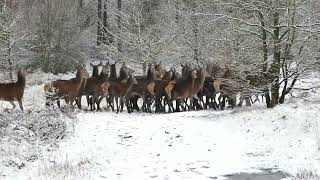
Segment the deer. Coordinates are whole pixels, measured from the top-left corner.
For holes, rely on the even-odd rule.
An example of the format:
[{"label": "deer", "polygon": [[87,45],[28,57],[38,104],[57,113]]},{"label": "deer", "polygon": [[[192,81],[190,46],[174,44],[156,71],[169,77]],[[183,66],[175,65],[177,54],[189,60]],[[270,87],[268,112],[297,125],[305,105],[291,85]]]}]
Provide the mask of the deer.
[{"label": "deer", "polygon": [[[87,82],[85,88],[82,94],[87,96],[88,107],[89,106],[90,106],[92,111],[93,110],[95,109],[95,105],[97,105],[97,110],[101,110],[100,105],[101,100],[108,95],[108,90],[110,86],[110,83],[108,82],[109,70],[110,67],[108,62],[106,65],[104,65],[99,76],[97,77],[91,77],[87,79]],[[92,96],[92,102],[90,105],[90,101],[89,97]]]},{"label": "deer", "polygon": [[[179,100],[184,100],[184,99],[193,97],[193,96],[192,92],[196,76],[195,71],[192,69],[188,69],[181,78],[176,79],[173,86],[171,87],[172,89],[167,90],[169,86],[169,83],[166,88],[166,93],[170,100],[168,101],[176,100],[176,109],[177,110],[174,110],[179,112],[181,110],[179,108],[180,104]],[[186,103],[186,105],[190,110],[190,108]]]},{"label": "deer", "polygon": [[[116,99],[117,113],[122,112],[124,103],[125,101],[127,104],[127,108],[128,106],[128,104],[127,95],[130,91],[132,87],[138,83],[136,79],[133,75],[129,74],[129,78],[125,81],[127,82],[121,82],[121,80],[120,79],[112,81],[110,81],[110,94]],[[128,108],[128,112],[130,113],[131,112]],[[112,110],[114,110],[114,107],[112,107]],[[119,103],[118,101],[119,98]],[[120,102],[120,107],[119,105]]]},{"label": "deer", "polygon": [[206,76],[206,72],[204,68],[200,67],[196,70],[196,77],[194,81],[194,86],[193,84],[191,95],[194,96],[190,99],[191,103],[191,107],[193,110],[195,105],[197,108],[198,109],[202,109],[201,105],[197,102],[199,102],[199,99],[202,103],[204,105],[203,99],[198,97],[198,92],[202,90],[205,80]]},{"label": "deer", "polygon": [[[82,83],[80,89],[79,89],[77,98],[76,103],[79,109],[82,109],[81,101],[83,94],[84,96],[83,92],[85,91],[85,89],[87,82],[87,78],[85,78]],[[100,60],[100,63],[96,65],[95,65],[91,62],[90,61],[90,65],[93,69],[92,72],[92,76],[90,77],[99,77],[99,67],[103,66],[102,62]],[[89,105],[89,96],[86,96],[88,107]]]},{"label": "deer", "polygon": [[4,101],[8,101],[13,107],[14,110],[16,107],[14,101],[18,101],[19,106],[22,111],[24,110],[23,108],[22,99],[24,95],[25,86],[26,84],[26,80],[27,70],[24,68],[20,68],[17,73],[17,80],[16,82],[8,83],[0,83],[0,100]]},{"label": "deer", "polygon": [[201,90],[198,94],[198,97],[203,96],[207,97],[206,98],[206,100],[204,104],[204,109],[211,108],[215,109],[216,110],[218,104],[217,103],[215,97],[216,99],[216,95],[220,90],[220,86],[221,82],[219,79],[215,79],[212,77],[206,77],[204,82],[202,92]]},{"label": "deer", "polygon": [[159,63],[154,65],[154,71],[156,80],[157,79],[161,79],[162,78],[164,73],[164,68],[163,70],[161,60]]},{"label": "deer", "polygon": [[143,99],[143,103],[142,108],[144,112],[148,112],[151,113],[151,106],[154,94],[151,92],[154,92],[155,83],[153,82],[155,78],[155,76],[154,72],[150,66],[149,67],[147,71],[147,76],[137,76],[135,77],[138,83],[139,84],[134,85],[131,90],[128,94],[130,102],[131,109],[134,110],[140,111],[140,109],[137,102],[139,98],[142,98]]},{"label": "deer", "polygon": [[[58,107],[60,108],[60,99],[64,99],[67,104],[73,109],[73,103],[75,100],[77,96],[84,79],[89,77],[89,75],[87,71],[81,67],[77,66],[76,78],[75,78],[68,80],[58,80],[48,83],[44,85],[44,90],[46,94],[47,98],[47,101],[52,102],[56,100],[57,102]],[[46,104],[47,105],[51,105],[47,102]]]},{"label": "deer", "polygon": [[[109,61],[108,63],[110,67],[109,69],[110,77],[109,75],[107,79],[110,83],[110,81],[117,81],[118,79],[117,75],[117,71],[116,66],[117,62],[112,63],[114,64],[109,64]],[[114,98],[110,92],[109,91],[109,96],[106,96],[106,103],[108,107],[109,105],[112,109],[113,112],[114,110]],[[99,100],[99,104],[101,102],[103,98],[100,98]]]}]

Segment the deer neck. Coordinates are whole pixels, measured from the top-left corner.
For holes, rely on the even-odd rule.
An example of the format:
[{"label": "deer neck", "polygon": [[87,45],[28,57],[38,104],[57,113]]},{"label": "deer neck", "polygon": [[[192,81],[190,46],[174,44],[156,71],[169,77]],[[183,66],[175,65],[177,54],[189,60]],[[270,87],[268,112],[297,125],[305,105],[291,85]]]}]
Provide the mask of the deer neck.
[{"label": "deer neck", "polygon": [[99,77],[101,80],[107,80],[109,78],[108,75],[108,74],[101,73]]},{"label": "deer neck", "polygon": [[26,77],[19,73],[18,74],[17,84],[18,84],[24,87],[26,83]]},{"label": "deer neck", "polygon": [[80,72],[77,72],[75,80],[77,83],[81,85],[83,81],[83,77],[81,76]]}]

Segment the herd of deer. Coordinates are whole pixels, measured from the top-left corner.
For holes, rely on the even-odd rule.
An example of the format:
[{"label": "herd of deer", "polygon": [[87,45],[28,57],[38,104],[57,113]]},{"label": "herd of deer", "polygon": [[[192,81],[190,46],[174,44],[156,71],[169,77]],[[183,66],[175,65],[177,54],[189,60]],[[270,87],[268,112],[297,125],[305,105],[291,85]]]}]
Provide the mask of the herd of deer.
[{"label": "herd of deer", "polygon": [[[52,107],[55,101],[60,109],[60,100],[64,99],[66,103],[72,110],[76,105],[80,110],[82,107],[81,102],[82,96],[86,96],[87,103],[90,110],[101,110],[100,104],[103,99],[106,99],[107,106],[110,106],[114,112],[116,103],[116,113],[123,111],[123,107],[126,106],[128,112],[139,111],[160,113],[165,112],[177,112],[189,110],[200,110],[209,108],[218,109],[216,108],[224,109],[226,100],[233,108],[236,104],[236,94],[242,93],[240,89],[228,82],[233,73],[227,68],[223,68],[217,65],[209,64],[205,67],[199,67],[193,68],[189,65],[181,65],[182,69],[180,74],[172,67],[168,72],[162,68],[161,63],[148,66],[147,74],[144,76],[134,76],[132,71],[124,62],[119,71],[119,77],[116,68],[116,63],[112,64],[107,63],[103,64],[101,63],[97,65],[90,64],[93,68],[91,77],[84,68],[77,66],[76,77],[69,80],[57,80],[44,85],[44,91],[46,95],[46,105]],[[9,101],[15,109],[14,101],[18,101],[21,109],[23,111],[22,101],[26,80],[26,70],[22,68],[18,72],[18,80],[14,83],[0,84],[0,100]],[[243,99],[252,104],[251,94],[245,93],[242,89]],[[142,98],[142,105],[140,108],[137,101]],[[254,78],[247,83],[255,83]]]}]

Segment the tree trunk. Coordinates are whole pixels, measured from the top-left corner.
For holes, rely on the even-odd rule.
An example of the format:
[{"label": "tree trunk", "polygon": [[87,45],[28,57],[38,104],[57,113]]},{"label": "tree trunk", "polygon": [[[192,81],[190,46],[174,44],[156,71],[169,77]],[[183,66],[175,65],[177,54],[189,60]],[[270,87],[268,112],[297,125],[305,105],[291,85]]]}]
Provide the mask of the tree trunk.
[{"label": "tree trunk", "polygon": [[108,8],[108,0],[104,0],[104,4],[103,17],[103,40],[104,44],[109,45],[113,42],[113,38],[110,32],[109,31],[108,16],[107,12]]},{"label": "tree trunk", "polygon": [[196,2],[190,2],[192,3],[191,6],[193,14],[191,17],[192,21],[192,26],[194,37],[193,52],[194,50],[194,60],[199,66],[200,55],[201,53],[199,49],[199,33],[198,20],[196,14],[195,16],[196,12]]},{"label": "tree trunk", "polygon": [[121,52],[122,52],[122,42],[120,38],[121,38],[120,33],[121,35],[121,27],[122,29],[121,24],[121,13],[120,15],[122,8],[122,0],[117,0],[117,4],[118,12],[119,13],[117,17],[118,35],[119,33],[118,40],[118,51]]},{"label": "tree trunk", "polygon": [[12,82],[13,79],[13,63],[11,57],[11,53],[12,49],[11,44],[9,39],[9,45],[8,50],[7,54],[8,52],[8,57],[9,71],[9,77]]},{"label": "tree trunk", "polygon": [[273,82],[272,81],[271,92],[271,96],[272,106],[279,104],[279,92],[280,84],[279,86],[280,67],[281,55],[280,36],[280,29],[279,25],[280,25],[279,13],[275,11],[273,19],[274,20],[273,25],[274,25],[273,36],[273,44],[274,42],[273,49],[273,55],[274,59],[271,65],[271,74]]},{"label": "tree trunk", "polygon": [[[263,82],[267,82],[268,83],[270,82],[268,72],[268,54],[267,37],[267,33],[265,27],[265,23],[263,13],[259,11],[258,13],[259,17],[260,25],[261,23],[262,37],[263,57],[262,68],[263,72],[262,74]],[[266,86],[264,90],[264,96],[265,94],[267,108],[271,108],[272,106],[271,99],[268,86],[267,88]],[[266,83],[265,85],[267,85]]]},{"label": "tree trunk", "polygon": [[83,0],[78,0],[79,6],[81,9],[83,6]]},{"label": "tree trunk", "polygon": [[98,18],[97,27],[97,45],[100,46],[102,41],[102,29],[101,25],[102,21],[102,3],[101,1],[103,0],[98,0],[98,5],[97,14]]}]

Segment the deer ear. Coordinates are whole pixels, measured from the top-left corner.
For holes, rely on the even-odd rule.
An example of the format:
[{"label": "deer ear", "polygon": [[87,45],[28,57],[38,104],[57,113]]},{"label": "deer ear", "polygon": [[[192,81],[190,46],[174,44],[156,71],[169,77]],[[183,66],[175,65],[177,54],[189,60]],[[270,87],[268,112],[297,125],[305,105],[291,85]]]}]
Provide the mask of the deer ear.
[{"label": "deer ear", "polygon": [[106,65],[110,65],[109,60],[106,64]]},{"label": "deer ear", "polygon": [[99,66],[102,66],[103,64],[101,60]]}]

